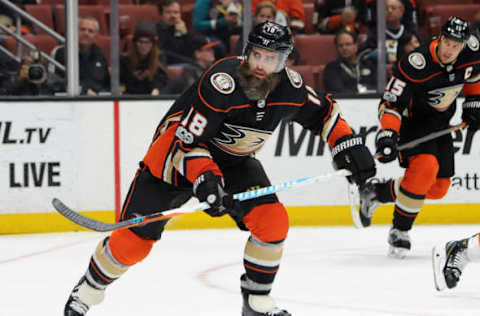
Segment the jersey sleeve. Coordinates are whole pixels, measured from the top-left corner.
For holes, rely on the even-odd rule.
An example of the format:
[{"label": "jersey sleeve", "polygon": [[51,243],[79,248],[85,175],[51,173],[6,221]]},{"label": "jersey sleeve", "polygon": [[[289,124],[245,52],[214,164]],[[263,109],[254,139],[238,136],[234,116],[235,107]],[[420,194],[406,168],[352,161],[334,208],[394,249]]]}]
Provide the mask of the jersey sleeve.
[{"label": "jersey sleeve", "polygon": [[353,134],[352,130],[346,121],[342,117],[339,105],[333,98],[331,94],[326,93],[318,94],[309,86],[305,86],[306,95],[304,104],[295,116],[293,120],[301,124],[304,128],[308,129],[321,136],[323,140],[328,142],[331,147],[333,147],[336,141],[340,138],[346,135]]},{"label": "jersey sleeve", "polygon": [[390,79],[386,87],[378,108],[378,116],[382,129],[391,129],[399,133],[402,119],[402,114],[412,106],[413,86],[416,83],[414,78],[418,75],[412,65],[407,60],[410,58],[403,58],[394,68],[392,77]]}]

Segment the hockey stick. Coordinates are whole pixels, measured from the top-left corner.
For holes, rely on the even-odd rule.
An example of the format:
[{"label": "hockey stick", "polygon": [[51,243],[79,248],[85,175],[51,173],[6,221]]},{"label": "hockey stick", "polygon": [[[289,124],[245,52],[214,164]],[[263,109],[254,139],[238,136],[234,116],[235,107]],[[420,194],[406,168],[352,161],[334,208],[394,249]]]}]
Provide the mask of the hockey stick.
[{"label": "hockey stick", "polygon": [[[454,125],[446,129],[435,132],[411,141],[397,147],[397,151],[401,151],[406,149],[410,149],[428,141],[435,139],[466,127],[466,122],[460,123],[462,124]],[[359,192],[358,187],[355,183],[350,183],[348,189],[348,196],[351,212],[353,223],[356,228],[365,228],[362,224],[360,217],[359,210],[359,206],[357,209],[357,205],[359,205]],[[382,153],[374,155],[374,159],[378,159],[382,157]]]},{"label": "hockey stick", "polygon": [[[199,203],[192,206],[186,206],[138,217],[115,223],[108,223],[96,220],[85,216],[72,210],[57,198],[53,198],[52,204],[57,211],[65,217],[75,223],[83,227],[100,232],[104,232],[143,225],[152,222],[163,220],[209,208],[209,204],[205,202]],[[298,187],[328,180],[334,177],[348,176],[352,174],[348,170],[342,169],[337,171],[327,174],[310,177],[302,178],[295,180],[254,190],[238,193],[233,195],[234,199],[241,201],[252,199],[284,191],[291,188]]]},{"label": "hockey stick", "polygon": [[[462,122],[461,124],[455,125],[452,126],[446,129],[435,132],[411,141],[397,147],[397,151],[402,151],[406,149],[410,149],[415,147],[421,144],[440,137],[451,133],[458,130],[462,129],[466,127],[466,123]],[[374,159],[379,159],[383,155],[379,154],[374,155]]]}]

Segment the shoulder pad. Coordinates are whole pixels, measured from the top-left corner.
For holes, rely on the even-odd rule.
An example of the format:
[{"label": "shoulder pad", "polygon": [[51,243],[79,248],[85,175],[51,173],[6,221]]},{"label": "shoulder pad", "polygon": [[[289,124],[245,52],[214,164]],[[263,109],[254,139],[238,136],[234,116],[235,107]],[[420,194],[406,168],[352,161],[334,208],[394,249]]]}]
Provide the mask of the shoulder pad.
[{"label": "shoulder pad", "polygon": [[302,86],[303,82],[303,80],[300,74],[297,72],[287,67],[285,67],[286,72],[289,79],[291,83],[295,88],[299,88]]},{"label": "shoulder pad", "polygon": [[472,34],[467,41],[467,45],[469,49],[475,52],[477,52],[479,50],[480,44],[478,38],[474,35]]},{"label": "shoulder pad", "polygon": [[228,74],[224,72],[219,72],[212,74],[210,77],[210,82],[214,88],[218,91],[223,94],[231,94],[235,89],[235,82],[231,75]]}]

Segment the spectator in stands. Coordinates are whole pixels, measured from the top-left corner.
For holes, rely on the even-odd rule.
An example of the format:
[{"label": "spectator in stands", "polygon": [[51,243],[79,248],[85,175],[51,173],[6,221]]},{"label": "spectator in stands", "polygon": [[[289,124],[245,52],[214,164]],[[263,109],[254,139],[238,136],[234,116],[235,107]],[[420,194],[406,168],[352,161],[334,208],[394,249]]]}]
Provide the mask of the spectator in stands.
[{"label": "spectator in stands", "polygon": [[[0,24],[8,24],[9,29],[14,32],[16,31],[16,22],[17,13],[5,5],[0,2]],[[35,34],[33,24],[29,21],[25,19],[21,18],[21,34],[24,35]],[[18,5],[33,4],[37,4],[37,0],[9,0]],[[0,33],[1,35],[1,30]]]},{"label": "spectator in stands", "polygon": [[120,80],[122,87],[122,91],[126,94],[142,94],[159,95],[162,88],[166,87],[167,81],[167,74],[165,60],[162,58],[163,54],[157,46],[156,39],[156,32],[155,25],[146,21],[141,21],[137,26],[134,34],[132,46],[130,45],[128,53],[120,57]]},{"label": "spectator in stands", "polygon": [[[401,0],[386,0],[386,44],[387,64],[394,64],[398,59],[397,54],[399,41],[404,41],[404,39],[409,33],[406,28],[402,23],[402,19],[404,15],[405,8]],[[377,45],[377,29],[371,29],[367,36],[366,41],[361,50],[361,55],[371,59],[376,60],[378,54]],[[418,32],[411,30],[411,33],[415,34],[417,38],[421,38]]]},{"label": "spectator in stands", "polygon": [[477,36],[479,39],[480,37],[480,10],[476,12],[472,22],[471,23],[471,32]]},{"label": "spectator in stands", "polygon": [[[87,16],[85,17],[80,17],[78,22],[79,28],[78,36],[79,38],[79,64],[80,62],[79,73],[81,90],[81,94],[96,95],[100,92],[110,91],[110,76],[106,59],[103,51],[94,43],[99,30],[99,22],[93,17]],[[64,65],[66,64],[65,46],[61,45],[53,48],[51,55],[55,60]],[[65,78],[65,73],[50,63],[48,71],[56,73],[60,78]]]},{"label": "spectator in stands", "polygon": [[0,52],[0,95],[7,95],[15,81],[15,76],[18,70],[18,64],[16,61],[8,59],[9,57]]},{"label": "spectator in stands", "polygon": [[[283,25],[288,25],[292,31],[295,34],[304,32],[305,24],[306,23],[305,12],[302,0],[269,0],[275,4],[277,12],[275,21]],[[252,0],[251,4],[252,6],[252,14],[254,13],[257,5],[266,0]]]},{"label": "spectator in stands", "polygon": [[322,0],[315,2],[315,10],[313,22],[316,25],[319,32],[327,34],[334,34],[341,29],[346,29],[350,31],[358,33],[360,30],[361,24],[366,22],[366,18],[367,8],[365,0]]},{"label": "spectator in stands", "polygon": [[376,73],[375,68],[371,61],[360,62],[357,56],[358,46],[356,34],[345,29],[341,29],[336,35],[334,40],[338,55],[340,56],[338,60],[328,63],[325,68],[323,75],[324,84],[326,92],[339,93],[344,93],[353,94],[370,92],[375,90],[376,80]]},{"label": "spectator in stands", "polygon": [[230,49],[229,40],[231,35],[240,34],[242,25],[241,20],[242,6],[238,0],[221,0],[217,1],[207,0],[199,0],[195,2],[193,14],[193,26],[195,31],[203,34],[215,40],[220,40],[222,44],[216,47],[216,55],[217,59],[225,56]]},{"label": "spectator in stands", "polygon": [[[401,22],[405,27],[409,31],[416,30],[418,24],[417,13],[418,15],[416,1],[414,0],[399,0],[402,4],[404,8],[404,13]],[[376,0],[367,0],[367,13],[366,17],[368,26],[372,29],[376,28],[376,21],[377,15]]]},{"label": "spectator in stands", "polygon": [[[277,13],[275,5],[271,2],[269,0],[258,3],[255,9],[253,20],[253,27],[264,22],[269,21],[274,22]],[[243,46],[243,32],[240,32],[240,37],[237,43],[235,50],[238,56],[242,54]]]},{"label": "spectator in stands", "polygon": [[190,44],[191,38],[186,25],[181,16],[181,10],[180,3],[176,0],[163,0],[158,6],[161,22],[157,24],[158,47],[163,50],[167,57],[167,63],[168,65],[188,63],[192,57],[192,50]]},{"label": "spectator in stands", "polygon": [[47,70],[47,61],[42,57],[38,51],[32,51],[29,55],[23,58],[16,82],[12,85],[8,94],[13,95],[28,95],[32,96],[45,95],[54,95],[55,93],[64,91],[65,89],[64,81],[57,77],[55,73],[49,74]]},{"label": "spectator in stands", "polygon": [[412,33],[408,33],[400,39],[398,43],[397,56],[397,57],[399,61],[404,55],[406,55],[421,45],[421,40],[416,34]]},{"label": "spectator in stands", "polygon": [[206,69],[215,61],[214,47],[221,43],[218,41],[210,41],[209,38],[202,35],[197,35],[192,40],[192,47],[194,52],[193,54],[194,58],[193,62],[183,68],[180,77],[172,82],[166,90],[165,93],[170,94],[178,94],[182,93],[198,80]]}]

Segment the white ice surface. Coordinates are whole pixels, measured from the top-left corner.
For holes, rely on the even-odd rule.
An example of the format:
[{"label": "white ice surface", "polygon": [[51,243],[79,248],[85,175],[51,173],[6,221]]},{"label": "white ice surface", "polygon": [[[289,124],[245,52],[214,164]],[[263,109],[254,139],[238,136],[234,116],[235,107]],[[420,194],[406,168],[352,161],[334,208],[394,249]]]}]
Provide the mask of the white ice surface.
[{"label": "white ice surface", "polygon": [[[409,316],[458,315],[478,315],[480,311],[480,266],[474,262],[468,265],[457,288],[443,292],[434,291],[430,254],[433,245],[449,240],[463,238],[478,232],[479,226],[454,225],[448,226],[416,226],[412,232],[413,250],[408,258],[401,260],[386,257],[388,226],[375,226],[362,231],[351,227],[335,227],[291,228],[281,267],[272,293],[280,306],[289,310],[293,316],[358,315],[405,315]],[[240,315],[239,277],[242,272],[242,255],[247,233],[236,230],[194,230],[190,231],[167,231],[146,260],[131,269],[119,280],[108,288],[105,301],[91,309],[88,316],[102,315],[217,316]],[[86,269],[91,253],[104,234],[92,233],[65,233],[9,236],[0,236],[0,316],[61,315],[66,298],[74,285]]]}]

